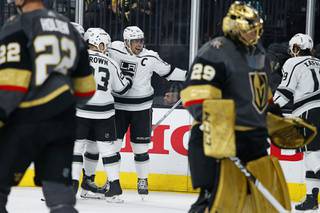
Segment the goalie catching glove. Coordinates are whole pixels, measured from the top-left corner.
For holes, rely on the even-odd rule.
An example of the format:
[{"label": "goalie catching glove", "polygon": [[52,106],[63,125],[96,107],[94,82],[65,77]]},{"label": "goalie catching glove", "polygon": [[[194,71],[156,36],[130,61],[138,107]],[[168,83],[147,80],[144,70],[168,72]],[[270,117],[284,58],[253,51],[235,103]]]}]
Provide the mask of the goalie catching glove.
[{"label": "goalie catching glove", "polygon": [[[313,140],[317,133],[316,127],[304,121],[303,119],[295,117],[281,117],[268,112],[267,117],[267,122],[268,132],[270,137],[273,144],[280,148],[285,149],[294,149],[302,147],[308,144]],[[307,131],[307,135],[303,134]]]}]

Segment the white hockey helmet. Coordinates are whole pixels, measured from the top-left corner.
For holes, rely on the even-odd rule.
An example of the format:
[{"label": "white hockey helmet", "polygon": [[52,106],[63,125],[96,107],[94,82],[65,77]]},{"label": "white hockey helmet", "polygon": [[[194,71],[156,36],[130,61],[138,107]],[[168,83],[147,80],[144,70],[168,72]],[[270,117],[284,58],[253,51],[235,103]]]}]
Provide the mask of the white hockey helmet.
[{"label": "white hockey helmet", "polygon": [[[99,51],[103,52],[104,53],[106,52],[111,43],[111,38],[107,32],[101,28],[90,28],[85,32],[84,37],[85,41],[99,49]],[[101,43],[103,44],[105,49],[103,50],[101,50],[99,46]]]},{"label": "white hockey helmet", "polygon": [[[297,34],[296,34],[290,39],[289,44],[289,50],[291,55],[296,56],[299,54],[300,50],[307,50],[307,49],[311,50],[313,47],[313,42],[312,38],[309,35],[305,34],[299,33]],[[297,47],[298,47],[298,49],[294,48]]]},{"label": "white hockey helmet", "polygon": [[9,4],[15,2],[15,0],[7,0],[8,5]]},{"label": "white hockey helmet", "polygon": [[79,33],[83,38],[84,36],[85,31],[83,27],[83,26],[75,22],[70,22]]},{"label": "white hockey helmet", "polygon": [[131,47],[131,41],[133,40],[137,40],[144,39],[144,33],[139,27],[135,26],[129,26],[125,28],[123,32],[123,37],[125,45],[130,52],[132,55],[133,53]]}]

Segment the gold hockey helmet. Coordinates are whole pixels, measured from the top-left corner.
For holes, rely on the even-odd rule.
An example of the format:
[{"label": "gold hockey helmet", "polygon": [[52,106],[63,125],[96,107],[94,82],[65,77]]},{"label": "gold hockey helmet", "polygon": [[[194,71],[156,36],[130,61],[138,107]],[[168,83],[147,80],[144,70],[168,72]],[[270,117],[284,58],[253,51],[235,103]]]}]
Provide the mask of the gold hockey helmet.
[{"label": "gold hockey helmet", "polygon": [[238,40],[247,46],[251,46],[257,44],[262,34],[263,30],[263,21],[256,10],[250,6],[242,2],[235,1],[230,7],[226,16],[224,17],[222,25],[222,29],[225,35],[231,37],[231,39]]}]

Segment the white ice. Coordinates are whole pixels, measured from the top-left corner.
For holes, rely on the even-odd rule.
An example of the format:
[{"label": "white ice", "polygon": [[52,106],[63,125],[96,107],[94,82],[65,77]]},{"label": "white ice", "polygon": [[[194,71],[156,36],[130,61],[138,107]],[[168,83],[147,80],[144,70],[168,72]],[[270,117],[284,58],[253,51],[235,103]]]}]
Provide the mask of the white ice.
[{"label": "white ice", "polygon": [[[115,212],[120,213],[124,212],[137,213],[151,212],[154,213],[178,213],[187,212],[190,206],[197,198],[197,194],[185,193],[163,192],[157,192],[151,191],[146,200],[142,201],[141,199],[135,190],[125,190],[122,196],[124,203],[117,204],[113,203],[108,203],[104,200],[91,200],[77,199],[77,203],[76,208],[82,213],[106,213],[104,212],[113,213]],[[9,197],[7,208],[10,213],[42,213],[49,212],[45,204],[45,202],[41,201],[42,195],[41,188],[31,187],[14,187]]]}]

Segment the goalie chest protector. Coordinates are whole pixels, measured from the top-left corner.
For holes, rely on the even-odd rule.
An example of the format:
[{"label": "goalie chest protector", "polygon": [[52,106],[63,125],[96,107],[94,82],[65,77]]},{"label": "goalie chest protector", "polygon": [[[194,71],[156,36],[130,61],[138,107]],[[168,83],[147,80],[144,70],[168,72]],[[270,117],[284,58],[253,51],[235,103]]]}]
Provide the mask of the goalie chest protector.
[{"label": "goalie chest protector", "polygon": [[[236,109],[236,126],[243,127],[258,127],[265,128],[266,126],[265,115],[268,102],[269,87],[268,84],[268,78],[264,68],[265,62],[265,51],[261,45],[251,48],[245,47],[234,42],[224,37],[217,37],[203,46],[193,64],[200,63],[204,66],[208,65],[213,67],[215,71],[215,76],[211,79],[210,84],[218,88],[222,91],[222,99],[232,99],[235,101]],[[207,84],[209,83],[202,78],[201,82],[191,82],[191,84]]]}]

